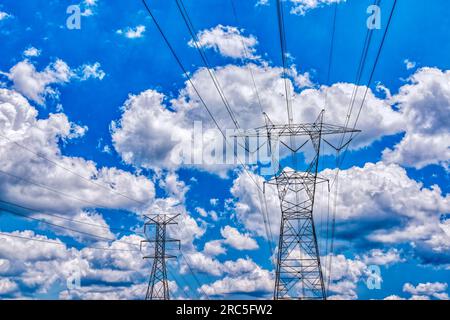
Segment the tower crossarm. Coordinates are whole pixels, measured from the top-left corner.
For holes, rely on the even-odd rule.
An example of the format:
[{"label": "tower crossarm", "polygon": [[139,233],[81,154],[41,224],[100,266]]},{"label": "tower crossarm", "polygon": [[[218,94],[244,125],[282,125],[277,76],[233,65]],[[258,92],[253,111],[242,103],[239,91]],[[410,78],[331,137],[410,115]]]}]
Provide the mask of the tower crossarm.
[{"label": "tower crossarm", "polygon": [[238,137],[278,137],[301,136],[311,136],[319,134],[322,136],[329,135],[335,135],[351,133],[358,133],[362,131],[350,128],[326,123],[306,123],[304,124],[269,124],[255,129],[243,130],[239,130],[236,134],[231,136]]}]

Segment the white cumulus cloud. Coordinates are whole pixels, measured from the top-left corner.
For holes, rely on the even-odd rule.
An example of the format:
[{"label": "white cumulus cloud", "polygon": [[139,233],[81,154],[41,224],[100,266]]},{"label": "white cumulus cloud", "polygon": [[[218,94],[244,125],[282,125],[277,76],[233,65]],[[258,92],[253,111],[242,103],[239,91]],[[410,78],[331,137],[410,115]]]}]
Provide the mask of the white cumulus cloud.
[{"label": "white cumulus cloud", "polygon": [[[247,37],[242,35],[243,30],[230,26],[224,26],[220,24],[213,28],[200,31],[197,35],[200,45],[205,48],[212,49],[221,54],[222,56],[237,59],[249,58],[250,59],[256,59],[255,52],[255,47],[258,43],[256,38],[251,35]],[[190,40],[188,44],[192,47],[196,45],[194,40]]]},{"label": "white cumulus cloud", "polygon": [[125,36],[126,38],[133,39],[140,38],[144,36],[144,32],[146,31],[146,27],[143,25],[139,25],[134,28],[129,27],[125,29],[120,29],[116,31],[117,34]]},{"label": "white cumulus cloud", "polygon": [[260,248],[255,240],[251,238],[249,234],[244,234],[240,233],[237,229],[229,226],[225,226],[225,227],[221,229],[221,235],[225,238],[224,242],[234,248],[238,250],[254,250]]}]

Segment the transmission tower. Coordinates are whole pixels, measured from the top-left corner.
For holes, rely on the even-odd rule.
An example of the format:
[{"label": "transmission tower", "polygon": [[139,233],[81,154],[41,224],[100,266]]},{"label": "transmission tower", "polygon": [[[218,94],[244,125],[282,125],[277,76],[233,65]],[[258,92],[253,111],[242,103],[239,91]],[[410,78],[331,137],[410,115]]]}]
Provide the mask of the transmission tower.
[{"label": "transmission tower", "polygon": [[[324,142],[338,151],[348,145],[352,139],[338,147],[333,146],[325,137],[331,135],[342,135],[343,139],[347,133],[361,132],[355,129],[323,123],[323,110],[314,123],[273,125],[266,115],[266,126],[255,129],[241,132],[238,136],[254,137],[258,138],[263,137],[267,138],[273,161],[276,161],[273,154],[273,144],[278,141],[291,150],[294,159],[296,153],[303,149],[308,142],[312,144],[314,155],[306,170],[302,172],[287,168],[282,170],[278,169],[274,177],[265,183],[271,184],[277,187],[281,210],[281,219],[275,279],[274,300],[296,299],[315,300],[326,299],[326,295],[313,213],[315,195],[317,184],[329,181],[317,175],[318,171],[321,143]],[[303,137],[307,140],[295,150],[292,143],[294,137]],[[291,146],[280,140],[284,138],[291,139]]]},{"label": "transmission tower", "polygon": [[[167,239],[166,236],[167,226],[177,224],[175,220],[179,215],[156,214],[154,215],[144,215],[147,219],[144,226],[144,233],[147,239],[142,241],[141,243],[152,243],[154,246],[154,251],[153,255],[142,257],[145,259],[153,259],[153,262],[150,277],[146,294],[146,300],[169,300],[169,292],[167,276],[166,259],[177,257],[174,255],[166,255],[166,244],[172,242],[179,242],[179,240],[173,239]],[[154,234],[149,232],[152,226],[154,230]]]}]

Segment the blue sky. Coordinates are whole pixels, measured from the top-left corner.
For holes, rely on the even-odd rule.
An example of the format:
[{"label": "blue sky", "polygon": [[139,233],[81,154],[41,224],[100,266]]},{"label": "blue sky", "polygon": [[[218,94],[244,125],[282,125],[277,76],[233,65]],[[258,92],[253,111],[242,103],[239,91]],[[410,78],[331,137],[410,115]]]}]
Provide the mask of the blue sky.
[{"label": "blue sky", "polygon": [[[32,1],[20,2],[7,0],[0,3],[0,202],[0,298],[143,299],[151,266],[135,245],[142,240],[143,213],[181,213],[178,229],[173,228],[170,235],[181,240],[182,252],[197,275],[195,279],[181,256],[170,264],[171,291],[174,298],[270,298],[273,290],[273,266],[261,216],[261,201],[254,183],[239,166],[175,163],[179,149],[189,143],[194,121],[202,121],[206,138],[215,128],[151,20],[141,1]],[[448,0],[399,0],[358,126],[363,131],[353,142],[342,166],[336,198],[320,186],[317,193],[316,221],[324,264],[331,260],[325,238],[328,197],[336,206],[336,234],[331,275],[330,296],[339,299],[427,298],[448,300],[450,272],[449,175],[450,54]],[[367,28],[369,0],[307,1],[284,2],[289,74],[295,122],[312,122],[326,103],[325,122],[344,124]],[[242,127],[249,129],[261,125],[263,120],[248,70],[253,71],[264,110],[275,123],[287,122],[275,1],[236,1],[237,20],[229,0],[207,1],[184,1],[209,61]],[[194,46],[174,1],[149,1],[149,6],[222,129],[234,128]],[[374,32],[361,83],[366,84],[394,1],[381,0],[381,29]],[[276,237],[280,215],[277,193],[270,187],[266,194],[270,225]],[[331,178],[336,174],[335,153],[325,149],[319,174]],[[81,29],[69,29],[66,25],[68,5],[80,5]],[[369,267],[381,267],[381,289],[368,290]],[[335,7],[337,16],[330,80],[327,76],[332,24]],[[81,287],[68,288],[66,282],[76,274],[81,278]],[[250,174],[260,184],[263,180],[257,170]],[[86,232],[111,240],[92,238]],[[360,86],[358,102],[366,88]],[[287,157],[282,165],[292,165]]]}]

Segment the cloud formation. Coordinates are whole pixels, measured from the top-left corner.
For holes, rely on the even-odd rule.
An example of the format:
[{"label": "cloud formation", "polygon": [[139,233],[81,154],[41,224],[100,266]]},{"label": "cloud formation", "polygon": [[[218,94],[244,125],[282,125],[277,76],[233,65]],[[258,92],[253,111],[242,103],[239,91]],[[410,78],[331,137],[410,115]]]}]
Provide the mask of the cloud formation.
[{"label": "cloud formation", "polygon": [[[252,35],[247,37],[242,35],[244,31],[232,26],[225,26],[220,24],[215,27],[198,32],[197,37],[201,46],[207,49],[212,49],[225,57],[236,59],[255,59],[259,58],[255,54],[255,47],[258,43],[256,38]],[[191,47],[196,47],[196,42],[191,39],[187,44]]]}]

